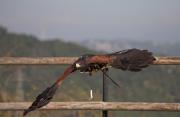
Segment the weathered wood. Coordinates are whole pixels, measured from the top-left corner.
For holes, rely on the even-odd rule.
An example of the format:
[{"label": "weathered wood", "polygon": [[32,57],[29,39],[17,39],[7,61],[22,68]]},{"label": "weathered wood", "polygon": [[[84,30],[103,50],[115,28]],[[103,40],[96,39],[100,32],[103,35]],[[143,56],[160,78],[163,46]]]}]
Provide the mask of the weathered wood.
[{"label": "weathered wood", "polygon": [[[51,103],[44,107],[39,110],[115,110],[132,111],[180,111],[180,103],[155,103],[137,102],[51,102]],[[31,102],[3,102],[5,103],[0,103],[0,110],[3,111],[14,111],[27,109],[30,106]]]},{"label": "weathered wood", "polygon": [[36,64],[44,65],[55,64],[53,65],[60,64],[71,64],[78,58],[76,57],[0,57],[0,64],[3,65],[38,65]]},{"label": "weathered wood", "polygon": [[155,60],[153,64],[158,65],[180,65],[180,57],[156,57],[156,62]]},{"label": "weathered wood", "polygon": [[[0,57],[0,65],[39,65],[37,64],[42,65],[50,65],[50,64],[54,65],[63,64],[71,64],[76,60],[77,60],[78,57]],[[156,57],[156,62],[155,60],[153,64],[158,65],[180,65],[180,57]]]}]

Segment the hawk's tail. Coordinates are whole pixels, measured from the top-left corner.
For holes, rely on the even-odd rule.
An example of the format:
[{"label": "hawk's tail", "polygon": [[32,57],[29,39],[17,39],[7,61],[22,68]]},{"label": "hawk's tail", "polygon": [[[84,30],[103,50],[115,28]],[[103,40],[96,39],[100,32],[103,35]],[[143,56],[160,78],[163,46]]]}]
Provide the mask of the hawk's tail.
[{"label": "hawk's tail", "polygon": [[146,50],[133,49],[129,49],[129,50],[119,52],[112,54],[112,61],[111,66],[117,68],[124,70],[135,71],[135,72],[137,71],[141,71],[143,67],[144,68],[148,66],[154,62],[155,58],[152,54],[152,53]]}]

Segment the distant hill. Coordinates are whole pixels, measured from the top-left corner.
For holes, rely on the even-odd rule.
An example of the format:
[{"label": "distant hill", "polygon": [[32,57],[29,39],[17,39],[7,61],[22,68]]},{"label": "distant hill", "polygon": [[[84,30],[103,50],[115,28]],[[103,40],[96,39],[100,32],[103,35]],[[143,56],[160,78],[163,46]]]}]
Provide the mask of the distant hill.
[{"label": "distant hill", "polygon": [[[138,73],[126,72],[119,70],[111,69],[109,73],[113,79],[119,83],[122,87],[121,88],[115,87],[109,80],[108,93],[108,101],[134,101],[163,102],[180,102],[180,96],[179,92],[180,86],[180,66],[152,66]],[[59,75],[61,75],[66,66],[52,65],[47,65],[29,66],[23,65],[19,66],[7,65],[5,66],[0,66],[0,101],[33,101],[36,96],[43,90],[48,86],[49,86],[56,80]],[[31,56],[35,57],[42,56],[79,56],[86,53],[98,53],[82,46],[71,42],[64,42],[60,40],[46,41],[41,41],[37,38],[35,36],[23,34],[19,34],[8,32],[6,28],[0,27],[0,56],[25,56],[29,57]],[[94,99],[91,101],[99,101],[103,98],[101,97],[102,89],[102,79],[101,73],[97,73],[91,77],[86,74],[81,74],[77,72],[77,73],[72,74],[69,78],[64,81],[62,85],[59,89],[53,101],[89,101],[89,90],[93,88]],[[29,114],[29,117],[57,117],[61,116],[66,117],[97,117],[101,116],[101,111],[43,111],[41,112],[37,111]],[[140,117],[157,117],[161,116],[166,117],[179,117],[180,115],[179,113],[170,112],[128,112],[119,111],[115,112],[110,112],[110,116],[117,117],[115,116]],[[21,116],[22,112],[0,112],[0,116],[13,117],[11,116],[17,117]]]},{"label": "distant hill", "polygon": [[162,42],[156,41],[149,41],[145,40],[141,41],[135,41],[123,39],[118,40],[118,39],[114,40],[82,40],[77,43],[84,45],[90,49],[92,49],[98,51],[104,51],[108,52],[117,51],[125,49],[134,48],[138,48],[151,50],[153,52],[157,55],[157,54],[173,56],[177,56],[180,55],[180,41],[173,41],[169,40],[168,43],[166,40],[165,42],[161,41]]}]

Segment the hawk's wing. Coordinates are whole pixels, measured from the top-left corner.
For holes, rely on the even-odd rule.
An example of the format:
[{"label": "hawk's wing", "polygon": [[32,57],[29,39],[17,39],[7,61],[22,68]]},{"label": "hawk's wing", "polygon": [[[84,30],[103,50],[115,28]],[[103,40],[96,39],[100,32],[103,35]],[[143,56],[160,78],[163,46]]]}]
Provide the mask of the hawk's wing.
[{"label": "hawk's wing", "polygon": [[135,71],[141,71],[143,67],[144,68],[148,66],[153,63],[153,62],[155,59],[155,57],[153,57],[152,53],[146,50],[132,49],[128,49],[130,50],[127,50],[119,52],[114,53],[109,55],[111,57],[111,61],[110,64],[112,67],[124,70]]},{"label": "hawk's wing", "polygon": [[143,67],[144,68],[152,64],[155,59],[155,58],[152,54],[152,53],[146,50],[134,49],[127,49],[129,50],[124,50],[117,52],[109,54],[103,55],[96,55],[88,58],[87,62],[89,63],[87,64],[93,63],[102,64],[106,64],[107,66],[111,66],[118,69],[133,71],[141,71]]},{"label": "hawk's wing", "polygon": [[24,114],[24,116],[28,113],[32,111],[42,107],[46,105],[50,102],[59,86],[65,78],[67,78],[68,75],[74,71],[74,70],[73,66],[68,67],[64,72],[63,75],[59,77],[55,83],[51,86],[47,88],[40,94],[36,97],[36,99],[28,109],[24,110],[23,116]]}]

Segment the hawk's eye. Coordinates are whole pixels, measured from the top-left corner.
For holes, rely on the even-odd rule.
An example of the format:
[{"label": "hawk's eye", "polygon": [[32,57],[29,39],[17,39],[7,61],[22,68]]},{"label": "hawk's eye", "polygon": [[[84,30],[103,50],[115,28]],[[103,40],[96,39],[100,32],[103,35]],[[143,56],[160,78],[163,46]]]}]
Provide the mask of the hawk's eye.
[{"label": "hawk's eye", "polygon": [[83,56],[80,56],[80,59],[83,59]]}]

